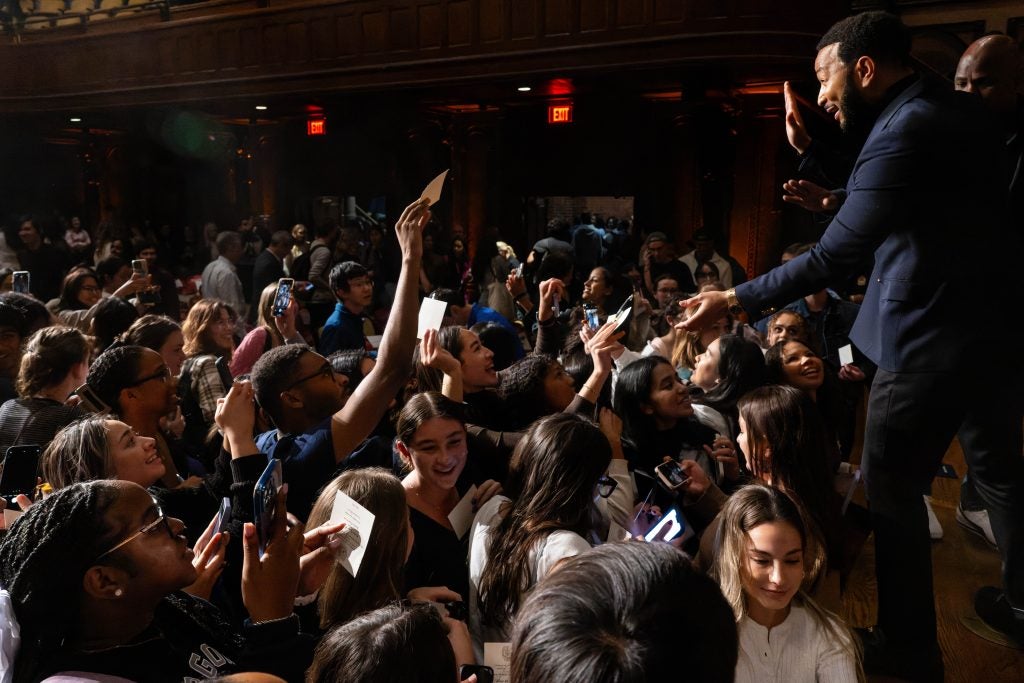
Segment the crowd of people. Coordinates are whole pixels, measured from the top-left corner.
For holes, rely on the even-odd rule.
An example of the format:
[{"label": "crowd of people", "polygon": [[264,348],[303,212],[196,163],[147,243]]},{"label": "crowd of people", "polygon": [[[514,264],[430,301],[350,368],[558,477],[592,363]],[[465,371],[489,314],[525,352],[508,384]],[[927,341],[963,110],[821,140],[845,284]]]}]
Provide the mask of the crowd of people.
[{"label": "crowd of people", "polygon": [[[716,251],[716,235],[702,228],[681,257],[665,231],[637,231],[630,221],[583,215],[573,222],[555,221],[522,260],[492,231],[473,246],[455,226],[440,226],[422,197],[405,207],[392,229],[324,223],[267,233],[249,217],[235,230],[204,233],[205,256],[178,258],[169,232],[88,230],[75,218],[58,241],[29,216],[18,223],[16,263],[0,282],[0,451],[37,446],[36,482],[0,500],[0,680],[7,681],[475,681],[640,681],[647,680],[856,682],[878,672],[914,682],[943,680],[932,592],[926,493],[947,446],[958,433],[970,470],[959,515],[1003,554],[1005,586],[981,588],[975,606],[983,622],[1023,643],[1021,421],[1018,361],[1007,355],[1005,386],[985,384],[971,356],[990,326],[964,326],[953,316],[1002,301],[956,266],[963,220],[971,219],[976,239],[1016,239],[1000,232],[1006,189],[1021,198],[1021,137],[1004,146],[975,100],[928,86],[908,66],[909,38],[898,18],[874,11],[837,22],[818,45],[819,101],[864,148],[842,192],[817,185],[843,163],[809,138],[787,87],[787,133],[809,176],[786,184],[786,201],[835,215],[818,242],[786,248],[780,267],[751,280],[737,261]],[[869,532],[876,535],[879,627],[855,631],[839,616],[853,565]],[[993,36],[971,47],[957,89],[973,92],[970,69],[1006,67],[1006,44]],[[844,496],[857,436],[862,437],[867,509]],[[338,517],[339,500],[369,512],[373,525],[365,538]],[[427,298],[444,306],[443,324],[418,334],[418,312]],[[279,464],[283,486],[261,496],[268,465]],[[956,208],[957,182],[978,202]],[[17,291],[15,271],[28,271],[29,292]],[[278,300],[282,277],[293,282],[287,302]],[[1008,149],[1018,165],[994,163]]]}]

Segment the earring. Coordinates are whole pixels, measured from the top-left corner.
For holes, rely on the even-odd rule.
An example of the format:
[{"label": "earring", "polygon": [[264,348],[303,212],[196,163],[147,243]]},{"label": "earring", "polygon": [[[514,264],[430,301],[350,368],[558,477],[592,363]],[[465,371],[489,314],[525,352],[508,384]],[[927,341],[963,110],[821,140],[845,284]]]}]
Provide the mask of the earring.
[{"label": "earring", "polygon": [[114,593],[115,597],[122,597],[124,593],[123,589],[121,588],[117,588]]}]

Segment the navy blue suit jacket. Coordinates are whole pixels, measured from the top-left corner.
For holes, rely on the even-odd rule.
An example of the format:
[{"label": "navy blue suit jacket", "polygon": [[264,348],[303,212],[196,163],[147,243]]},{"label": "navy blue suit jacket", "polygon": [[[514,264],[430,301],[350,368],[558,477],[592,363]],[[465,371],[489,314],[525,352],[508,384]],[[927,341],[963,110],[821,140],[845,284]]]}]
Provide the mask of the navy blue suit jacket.
[{"label": "navy blue suit jacket", "polygon": [[977,275],[979,260],[997,256],[1004,233],[1005,182],[1001,177],[1001,140],[977,99],[917,79],[891,100],[877,119],[848,180],[845,201],[814,249],[735,289],[742,306],[756,318],[809,292],[817,291],[874,255],[874,269],[849,339],[876,365],[891,372],[945,372],[964,366],[974,345],[994,336],[998,312],[1007,310],[998,299],[1006,289]]}]

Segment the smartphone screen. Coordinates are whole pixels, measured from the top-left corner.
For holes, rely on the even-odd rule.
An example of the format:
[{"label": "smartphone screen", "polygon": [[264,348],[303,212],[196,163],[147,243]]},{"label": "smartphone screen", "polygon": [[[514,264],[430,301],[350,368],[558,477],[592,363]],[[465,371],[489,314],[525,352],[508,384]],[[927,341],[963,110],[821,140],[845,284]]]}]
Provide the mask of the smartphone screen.
[{"label": "smartphone screen", "polygon": [[686,482],[687,478],[685,474],[678,463],[672,460],[669,460],[662,463],[655,468],[660,477],[666,485],[673,490],[681,486]]},{"label": "smartphone screen", "polygon": [[225,531],[226,527],[230,520],[232,507],[230,498],[224,496],[217,514],[217,519],[214,530],[214,535],[221,532]]},{"label": "smartphone screen", "polygon": [[[670,541],[682,534],[686,527],[677,510],[672,507],[645,536],[646,542],[651,542],[656,539],[664,541]],[[667,525],[668,531],[663,532]]]},{"label": "smartphone screen", "polygon": [[25,494],[31,498],[35,490],[39,458],[43,447],[39,445],[17,445],[8,448],[3,462],[2,474],[0,472],[0,496],[15,496],[19,494]]},{"label": "smartphone screen", "polygon": [[268,544],[274,521],[274,516],[276,508],[276,496],[283,483],[282,467],[280,459],[272,458],[258,480],[254,490],[254,522],[258,536],[260,557],[262,557]]},{"label": "smartphone screen", "polygon": [[478,683],[493,683],[494,679],[494,672],[492,667],[481,665],[473,665],[465,664],[460,666],[459,673],[459,680],[464,681],[476,673]]},{"label": "smartphone screen", "polygon": [[587,306],[584,310],[586,317],[588,326],[592,331],[596,331],[600,326],[598,311],[595,307]]},{"label": "smartphone screen", "polygon": [[136,259],[132,261],[132,269],[134,274],[143,276],[148,275],[148,262],[144,259]]},{"label": "smartphone screen", "polygon": [[29,271],[15,271],[12,276],[12,291],[17,293],[30,294],[30,275]]},{"label": "smartphone screen", "polygon": [[278,286],[273,305],[272,313],[274,317],[278,317],[282,316],[288,307],[291,299],[291,291],[295,281],[291,278],[281,278],[278,282]]}]

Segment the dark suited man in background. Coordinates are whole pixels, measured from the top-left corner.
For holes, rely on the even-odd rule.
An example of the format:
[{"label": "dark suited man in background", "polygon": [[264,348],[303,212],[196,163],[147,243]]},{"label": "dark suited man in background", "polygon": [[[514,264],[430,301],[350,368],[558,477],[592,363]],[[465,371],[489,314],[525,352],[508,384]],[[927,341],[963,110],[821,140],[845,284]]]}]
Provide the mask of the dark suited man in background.
[{"label": "dark suited man in background", "polygon": [[262,251],[256,259],[253,267],[252,286],[252,295],[249,316],[250,324],[256,323],[258,315],[259,299],[264,288],[269,284],[274,283],[281,278],[285,277],[284,264],[284,259],[291,251],[293,239],[289,231],[282,230],[274,232],[271,236],[269,246]]},{"label": "dark suited man in background", "polygon": [[1001,332],[985,322],[1011,308],[1009,268],[999,268],[1007,282],[978,279],[960,267],[964,226],[970,226],[973,243],[996,260],[1006,253],[1005,183],[1002,177],[1004,143],[978,100],[923,81],[910,66],[910,35],[899,19],[884,12],[871,12],[841,20],[820,40],[814,69],[820,85],[818,102],[850,135],[868,133],[844,192],[831,192],[806,181],[786,182],[787,200],[815,211],[842,203],[816,247],[764,275],[726,292],[705,292],[684,303],[697,311],[680,326],[696,329],[730,309],[759,318],[787,302],[821,288],[873,255],[875,264],[850,339],[878,368],[870,393],[864,442],[863,465],[875,536],[879,605],[879,627],[864,635],[867,670],[915,681],[942,681],[944,669],[937,640],[928,527],[923,496],[957,430],[1003,554],[1005,591],[986,587],[977,593],[975,608],[985,622],[1015,640],[1024,635],[1024,569],[1020,523],[1024,507],[1019,350],[999,338]]}]

